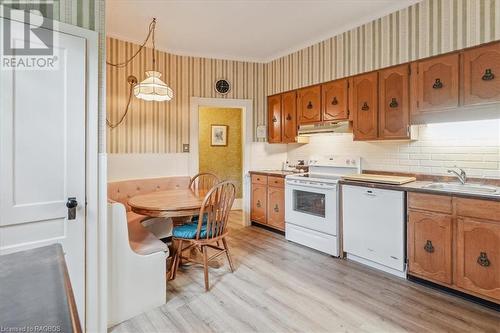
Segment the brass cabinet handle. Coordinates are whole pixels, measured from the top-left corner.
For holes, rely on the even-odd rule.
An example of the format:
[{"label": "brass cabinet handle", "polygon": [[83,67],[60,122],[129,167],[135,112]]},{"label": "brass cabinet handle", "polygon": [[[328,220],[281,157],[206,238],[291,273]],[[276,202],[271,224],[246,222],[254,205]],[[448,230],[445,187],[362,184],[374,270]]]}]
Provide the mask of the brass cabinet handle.
[{"label": "brass cabinet handle", "polygon": [[366,111],[370,110],[369,109],[369,107],[367,103],[368,102],[364,102],[363,107],[362,105],[361,110]]},{"label": "brass cabinet handle", "polygon": [[338,100],[337,100],[336,96],[335,96],[332,101],[331,104],[333,105],[337,105],[338,104]]},{"label": "brass cabinet handle", "polygon": [[274,210],[277,214],[279,211],[279,207],[277,203],[274,208]]},{"label": "brass cabinet handle", "polygon": [[286,120],[290,121],[291,119],[292,121],[292,118],[290,114],[287,114]]},{"label": "brass cabinet handle", "polygon": [[433,88],[435,89],[439,89],[443,88],[443,84],[439,78],[436,78],[435,81],[434,85],[433,83]]},{"label": "brass cabinet handle", "polygon": [[311,101],[309,101],[307,105],[307,109],[312,109],[313,107],[313,105]]},{"label": "brass cabinet handle", "polygon": [[490,265],[490,261],[487,257],[487,253],[485,252],[480,252],[480,256],[478,257],[477,262],[480,266],[485,267],[489,267]]},{"label": "brass cabinet handle", "polygon": [[390,103],[389,106],[391,108],[397,108],[399,104],[398,103],[396,98],[392,98]]},{"label": "brass cabinet handle", "polygon": [[277,122],[277,119],[274,115],[272,119],[273,122]]},{"label": "brass cabinet handle", "polygon": [[261,203],[260,200],[258,200],[256,205],[259,209],[261,207]]},{"label": "brass cabinet handle", "polygon": [[486,71],[485,72],[483,76],[482,75],[482,80],[487,81],[493,80],[495,76],[492,72],[493,71],[489,68],[484,70]]},{"label": "brass cabinet handle", "polygon": [[435,250],[435,249],[433,245],[431,240],[427,240],[425,246],[424,245],[424,250],[429,253],[433,253]]}]

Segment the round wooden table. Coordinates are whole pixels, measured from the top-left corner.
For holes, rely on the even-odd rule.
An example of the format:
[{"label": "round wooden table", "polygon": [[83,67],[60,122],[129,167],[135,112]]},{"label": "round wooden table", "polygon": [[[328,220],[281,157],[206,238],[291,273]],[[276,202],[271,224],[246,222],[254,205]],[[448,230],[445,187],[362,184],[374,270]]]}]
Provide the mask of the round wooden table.
[{"label": "round wooden table", "polygon": [[176,221],[180,218],[187,217],[198,214],[202,204],[206,192],[202,191],[194,191],[190,189],[171,189],[173,190],[158,191],[146,194],[135,196],[129,199],[128,203],[132,211],[139,214],[151,217],[169,217]]}]

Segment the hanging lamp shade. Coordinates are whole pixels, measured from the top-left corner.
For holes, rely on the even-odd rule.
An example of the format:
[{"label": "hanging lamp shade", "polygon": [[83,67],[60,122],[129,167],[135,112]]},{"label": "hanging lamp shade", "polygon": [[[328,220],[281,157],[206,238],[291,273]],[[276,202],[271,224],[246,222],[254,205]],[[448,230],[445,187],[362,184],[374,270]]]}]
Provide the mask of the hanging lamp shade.
[{"label": "hanging lamp shade", "polygon": [[160,78],[162,74],[157,71],[146,71],[146,79],[134,86],[134,95],[138,98],[148,101],[170,101],[173,97],[173,90],[164,83]]}]

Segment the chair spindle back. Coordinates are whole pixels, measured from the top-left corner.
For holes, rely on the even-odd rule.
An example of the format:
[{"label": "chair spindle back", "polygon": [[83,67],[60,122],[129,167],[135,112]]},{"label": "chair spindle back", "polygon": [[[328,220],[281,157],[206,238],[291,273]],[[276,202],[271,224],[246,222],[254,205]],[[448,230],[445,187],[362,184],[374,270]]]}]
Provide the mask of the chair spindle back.
[{"label": "chair spindle back", "polygon": [[219,178],[214,174],[210,173],[198,173],[198,174],[192,177],[189,186],[190,189],[197,192],[199,191],[203,192],[207,192],[215,185],[219,182]]},{"label": "chair spindle back", "polygon": [[[218,237],[225,234],[228,219],[236,194],[236,189],[234,184],[229,181],[225,181],[217,184],[207,193],[203,201],[200,211],[196,239],[200,239],[200,234],[205,219],[206,221],[206,238],[207,240]],[[207,218],[201,218],[205,216]]]}]

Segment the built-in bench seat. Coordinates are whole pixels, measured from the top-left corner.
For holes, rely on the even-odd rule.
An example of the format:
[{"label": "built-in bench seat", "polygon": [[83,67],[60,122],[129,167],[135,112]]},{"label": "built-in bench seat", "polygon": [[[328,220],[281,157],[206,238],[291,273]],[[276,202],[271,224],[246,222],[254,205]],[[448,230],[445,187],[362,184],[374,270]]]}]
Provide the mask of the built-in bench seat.
[{"label": "built-in bench seat", "polygon": [[155,307],[160,306],[166,302],[167,259],[169,252],[168,246],[159,239],[171,232],[171,223],[162,218],[149,219],[145,216],[133,213],[128,205],[128,201],[131,197],[156,191],[188,187],[190,178],[186,176],[128,180],[108,183],[108,322],[108,326],[114,325]]}]

